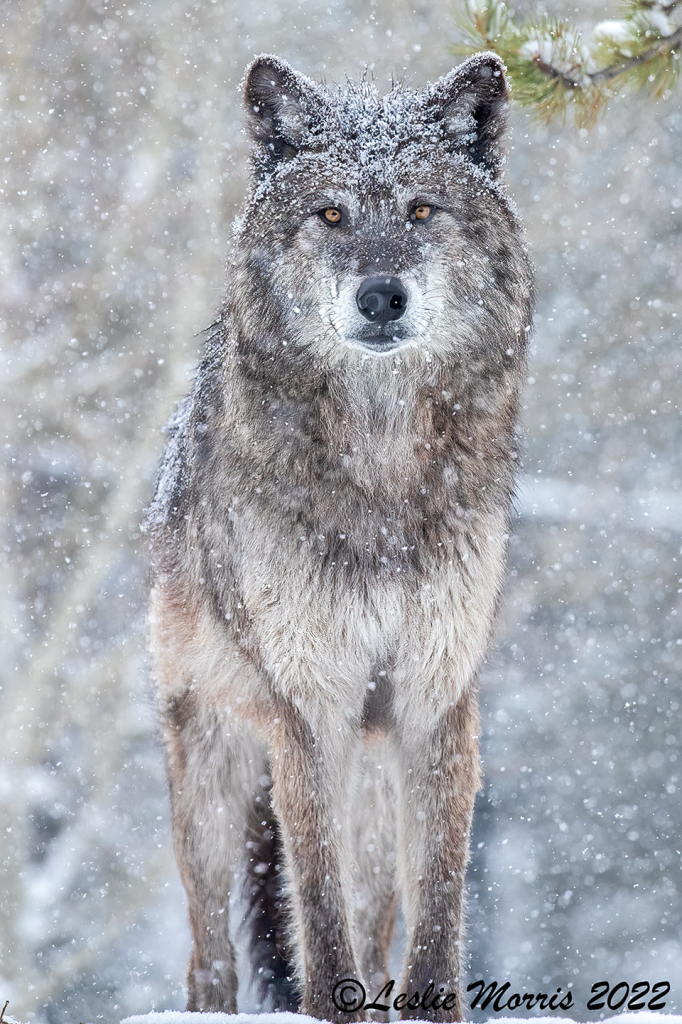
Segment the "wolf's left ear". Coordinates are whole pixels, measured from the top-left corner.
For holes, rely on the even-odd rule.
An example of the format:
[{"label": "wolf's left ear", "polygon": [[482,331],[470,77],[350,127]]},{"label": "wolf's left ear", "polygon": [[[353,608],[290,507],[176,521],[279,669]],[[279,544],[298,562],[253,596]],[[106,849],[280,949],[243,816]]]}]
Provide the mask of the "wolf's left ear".
[{"label": "wolf's left ear", "polygon": [[257,58],[247,69],[244,87],[244,99],[247,115],[247,125],[253,141],[262,147],[261,155],[267,163],[273,165],[279,161],[293,156],[302,145],[308,132],[320,123],[327,103],[322,90],[309,79],[297,72],[285,61],[275,56],[264,55]]},{"label": "wolf's left ear", "polygon": [[506,116],[509,105],[509,96],[504,65],[499,57],[490,51],[474,55],[427,89],[424,99],[425,113],[428,119],[445,123],[446,130],[456,144],[465,132],[465,126],[473,118],[475,135],[466,145],[468,153],[473,162],[486,168],[495,176],[499,174],[502,162],[501,139],[506,129]]}]

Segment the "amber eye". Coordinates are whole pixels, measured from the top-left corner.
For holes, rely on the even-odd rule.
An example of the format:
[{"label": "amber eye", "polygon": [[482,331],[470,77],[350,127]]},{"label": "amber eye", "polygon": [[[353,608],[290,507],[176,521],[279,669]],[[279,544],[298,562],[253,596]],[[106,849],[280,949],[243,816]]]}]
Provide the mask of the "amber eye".
[{"label": "amber eye", "polygon": [[320,212],[322,217],[328,224],[338,224],[342,218],[342,214],[340,210],[336,208],[328,208]]},{"label": "amber eye", "polygon": [[429,205],[422,204],[414,208],[413,213],[413,218],[417,220],[427,220],[431,215],[432,211],[432,207]]}]

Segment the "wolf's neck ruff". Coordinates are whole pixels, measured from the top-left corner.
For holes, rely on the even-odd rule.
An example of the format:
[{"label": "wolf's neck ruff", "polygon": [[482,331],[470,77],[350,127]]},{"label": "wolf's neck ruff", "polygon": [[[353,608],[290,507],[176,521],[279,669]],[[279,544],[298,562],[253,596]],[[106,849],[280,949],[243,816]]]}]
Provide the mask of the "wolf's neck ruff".
[{"label": "wolf's neck ruff", "polygon": [[155,577],[150,628],[171,788],[175,849],[189,901],[193,948],[188,980],[188,1009],[236,1011],[237,978],[227,919],[234,870],[246,863],[254,975],[265,1009],[301,1008],[328,1021],[363,1019],[362,1007],[338,1007],[333,994],[343,978],[362,978],[373,991],[383,984],[397,896],[402,895],[408,939],[400,992],[444,991],[428,1011],[412,998],[400,1015],[461,1020],[459,941],[468,836],[478,779],[476,677],[490,638],[503,577],[508,517],[517,459],[516,418],[531,312],[531,270],[516,217],[500,183],[507,89],[499,58],[482,53],[419,92],[397,87],[383,98],[367,83],[338,92],[318,86],[275,57],[260,57],[249,68],[243,91],[253,147],[253,177],[231,255],[224,308],[213,326],[194,387],[169,428],[170,439],[150,517]]}]

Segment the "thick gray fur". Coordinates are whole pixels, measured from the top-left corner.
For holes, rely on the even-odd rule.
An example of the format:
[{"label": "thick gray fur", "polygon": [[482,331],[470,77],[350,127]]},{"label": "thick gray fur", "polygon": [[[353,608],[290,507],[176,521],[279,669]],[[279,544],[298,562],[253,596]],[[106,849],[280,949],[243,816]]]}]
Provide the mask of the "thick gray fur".
[{"label": "thick gray fur", "polygon": [[[494,54],[479,54],[419,93],[399,86],[382,98],[366,82],[339,92],[318,86],[275,57],[259,57],[247,71],[244,94],[253,148],[253,174],[230,262],[225,303],[211,330],[193,389],[176,414],[150,517],[154,572],[150,630],[170,781],[175,850],[187,894],[194,945],[190,964],[188,1009],[236,1011],[237,982],[227,907],[235,876],[248,864],[258,987],[270,1008],[289,1008],[297,985],[303,1011],[328,1020],[364,1019],[335,1008],[331,993],[340,978],[359,977],[373,994],[384,979],[398,891],[408,927],[404,969],[393,994],[459,989],[462,898],[472,812],[479,779],[476,678],[490,640],[502,584],[517,453],[515,427],[531,314],[532,275],[518,220],[500,182],[507,93],[503,66]],[[408,295],[404,315],[380,330],[363,319],[355,300],[360,283],[378,273],[397,277]],[[403,1008],[402,1016],[459,1021],[463,1010],[459,996],[445,1009]],[[342,222],[331,226],[319,213],[330,206],[343,211]],[[413,213],[420,204],[433,210],[422,223]],[[288,934],[281,915],[286,897]]]}]

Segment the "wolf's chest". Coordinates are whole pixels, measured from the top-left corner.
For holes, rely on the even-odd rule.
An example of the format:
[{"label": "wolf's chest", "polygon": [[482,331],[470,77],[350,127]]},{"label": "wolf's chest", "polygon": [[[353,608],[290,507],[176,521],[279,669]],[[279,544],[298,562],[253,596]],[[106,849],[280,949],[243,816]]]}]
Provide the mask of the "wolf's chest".
[{"label": "wolf's chest", "polygon": [[[484,650],[501,583],[505,541],[501,522],[477,523],[475,534],[446,550],[425,546],[413,562],[345,565],[332,557],[320,538],[296,538],[273,534],[250,537],[250,524],[243,521],[239,547],[243,553],[236,566],[238,587],[251,627],[251,635],[270,677],[281,680],[283,688],[298,688],[308,678],[350,698],[373,681],[380,691],[379,670],[387,673],[396,692],[414,686],[425,672],[433,675],[435,665],[450,664],[450,677],[465,677]],[[259,557],[253,557],[256,538],[260,544]]]}]

